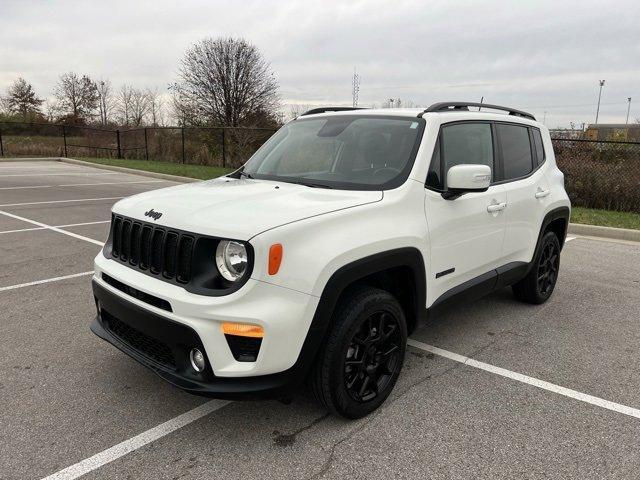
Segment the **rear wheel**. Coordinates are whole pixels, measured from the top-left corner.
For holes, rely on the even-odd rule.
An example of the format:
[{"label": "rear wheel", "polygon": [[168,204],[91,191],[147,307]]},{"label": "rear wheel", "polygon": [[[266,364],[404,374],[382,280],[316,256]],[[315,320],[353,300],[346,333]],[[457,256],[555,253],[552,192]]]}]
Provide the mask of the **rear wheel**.
[{"label": "rear wheel", "polygon": [[363,417],[377,408],[384,402],[394,387],[403,364],[406,347],[407,333],[405,317],[401,307],[393,296],[385,291],[373,288],[358,289],[336,309],[333,326],[323,350],[319,353],[311,379],[311,388],[317,400],[333,412],[351,419]]},{"label": "rear wheel", "polygon": [[532,267],[526,277],[512,286],[515,297],[519,300],[529,303],[537,304],[544,303],[552,294],[558,277],[560,261],[560,246],[558,238],[554,232],[546,232],[541,241],[540,247],[537,252]]}]

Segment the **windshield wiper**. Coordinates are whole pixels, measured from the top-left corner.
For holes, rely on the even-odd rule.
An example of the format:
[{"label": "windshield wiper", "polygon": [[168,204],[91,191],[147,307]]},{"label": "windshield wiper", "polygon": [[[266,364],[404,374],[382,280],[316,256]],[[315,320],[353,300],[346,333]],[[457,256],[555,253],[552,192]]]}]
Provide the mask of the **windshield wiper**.
[{"label": "windshield wiper", "polygon": [[243,170],[241,171],[240,172],[240,176],[241,178],[244,177],[251,179],[255,179],[254,178],[251,174],[246,172]]},{"label": "windshield wiper", "polygon": [[289,183],[293,183],[295,184],[307,186],[313,188],[318,188],[330,189],[334,188],[330,186],[330,185],[318,183],[302,181],[298,180],[291,180],[293,181],[289,181]]}]

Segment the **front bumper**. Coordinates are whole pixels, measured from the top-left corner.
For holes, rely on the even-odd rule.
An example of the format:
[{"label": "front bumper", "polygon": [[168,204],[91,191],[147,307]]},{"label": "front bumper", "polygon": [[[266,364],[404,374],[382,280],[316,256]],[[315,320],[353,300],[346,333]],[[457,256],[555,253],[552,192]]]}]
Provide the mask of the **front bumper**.
[{"label": "front bumper", "polygon": [[91,329],[97,336],[110,343],[170,383],[193,394],[218,398],[235,398],[272,397],[285,396],[305,379],[310,362],[303,360],[304,355],[290,368],[282,372],[266,375],[231,377],[216,376],[206,352],[207,366],[203,372],[198,373],[190,367],[189,350],[195,347],[206,353],[201,338],[193,328],[141,307],[125,299],[103,286],[94,279],[92,283],[95,298],[100,307],[100,312],[93,321]]}]

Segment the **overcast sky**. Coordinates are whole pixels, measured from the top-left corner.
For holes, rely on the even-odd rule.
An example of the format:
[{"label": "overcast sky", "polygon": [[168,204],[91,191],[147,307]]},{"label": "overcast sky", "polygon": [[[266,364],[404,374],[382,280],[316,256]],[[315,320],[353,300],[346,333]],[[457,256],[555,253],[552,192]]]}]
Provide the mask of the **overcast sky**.
[{"label": "overcast sky", "polygon": [[48,98],[59,75],[70,70],[97,78],[110,78],[115,86],[126,83],[139,87],[165,87],[176,78],[178,63],[187,47],[205,36],[241,36],[255,44],[271,64],[280,84],[280,93],[284,104],[351,104],[351,82],[354,66],[361,76],[360,104],[366,107],[392,97],[422,105],[444,100],[469,100],[503,104],[531,111],[549,126],[594,121],[599,79],[606,79],[599,122],[625,122],[627,97],[632,97],[631,118],[640,117],[640,0],[598,1],[408,1],[246,1],[161,1],[58,1],[0,0],[0,88],[2,92],[19,75],[31,82],[40,96]]}]

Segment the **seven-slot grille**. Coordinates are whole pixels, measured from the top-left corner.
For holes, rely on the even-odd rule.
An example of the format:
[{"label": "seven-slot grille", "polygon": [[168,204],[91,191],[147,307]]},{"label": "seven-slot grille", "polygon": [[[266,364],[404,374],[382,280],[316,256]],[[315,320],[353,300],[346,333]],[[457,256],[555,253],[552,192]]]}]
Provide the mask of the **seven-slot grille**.
[{"label": "seven-slot grille", "polygon": [[173,279],[181,283],[188,283],[191,279],[191,273],[192,259],[195,242],[195,236],[162,227],[133,220],[119,216],[114,216],[112,223],[112,245],[111,254],[113,258],[129,265],[169,279]]}]

